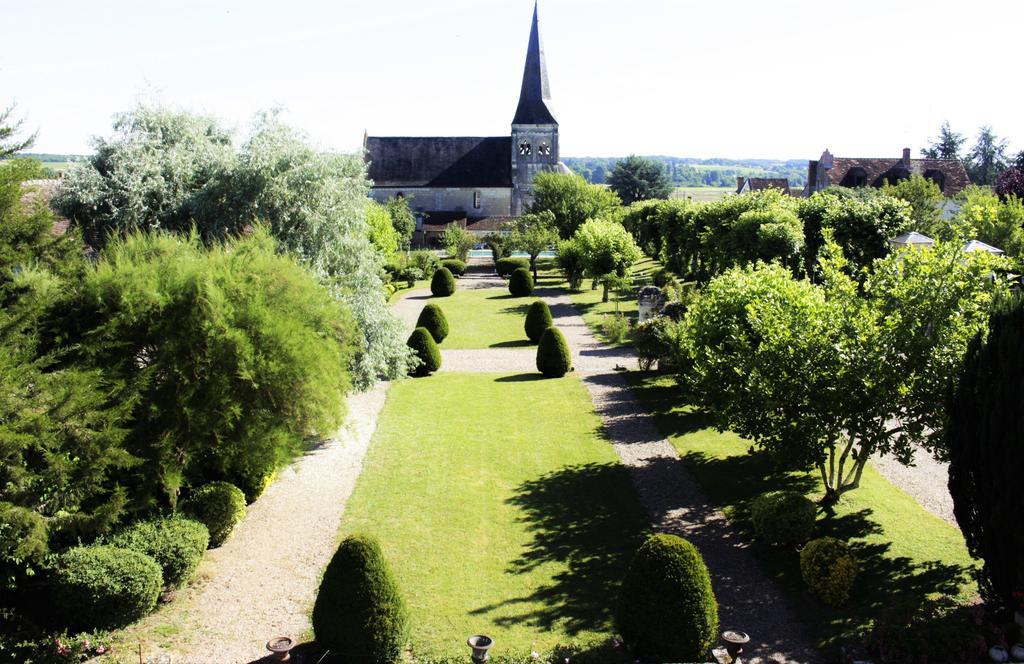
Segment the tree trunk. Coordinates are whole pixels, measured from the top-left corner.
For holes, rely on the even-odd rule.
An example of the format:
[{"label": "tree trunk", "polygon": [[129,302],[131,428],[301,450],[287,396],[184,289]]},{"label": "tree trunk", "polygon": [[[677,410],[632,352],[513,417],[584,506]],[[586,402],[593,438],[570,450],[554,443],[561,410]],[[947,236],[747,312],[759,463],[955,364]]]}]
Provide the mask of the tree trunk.
[{"label": "tree trunk", "polygon": [[609,284],[607,280],[602,280],[603,287],[603,291],[602,302],[609,302]]},{"label": "tree trunk", "polygon": [[538,278],[537,269],[537,255],[531,255],[530,260],[531,267],[533,276],[535,284]]}]

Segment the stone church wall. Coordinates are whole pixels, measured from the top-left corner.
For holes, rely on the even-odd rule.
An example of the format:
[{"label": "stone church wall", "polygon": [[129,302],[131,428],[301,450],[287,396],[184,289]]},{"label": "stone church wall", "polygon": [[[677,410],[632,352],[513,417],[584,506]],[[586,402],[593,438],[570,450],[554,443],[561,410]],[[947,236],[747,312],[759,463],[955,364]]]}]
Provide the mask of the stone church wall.
[{"label": "stone church wall", "polygon": [[[379,202],[384,202],[400,193],[408,200],[410,209],[414,211],[463,211],[470,217],[504,216],[510,214],[512,194],[511,188],[410,188],[374,187],[371,191],[370,197]],[[479,208],[473,205],[479,192]]]}]

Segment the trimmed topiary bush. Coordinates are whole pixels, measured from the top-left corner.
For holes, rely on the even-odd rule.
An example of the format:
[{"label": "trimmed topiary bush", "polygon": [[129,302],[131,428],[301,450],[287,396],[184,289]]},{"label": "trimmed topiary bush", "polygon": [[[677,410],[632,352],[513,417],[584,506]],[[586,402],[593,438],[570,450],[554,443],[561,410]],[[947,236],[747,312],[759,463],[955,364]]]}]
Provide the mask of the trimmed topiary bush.
[{"label": "trimmed topiary bush", "polygon": [[433,274],[430,288],[434,297],[446,297],[452,295],[456,289],[455,278],[447,268],[441,267],[436,270]]},{"label": "trimmed topiary bush", "polygon": [[520,268],[529,269],[529,259],[525,258],[518,258],[507,257],[498,259],[495,264],[495,268],[498,275],[504,278],[508,278],[515,270]]},{"label": "trimmed topiary bush", "polygon": [[422,327],[427,329],[436,343],[440,343],[446,338],[449,333],[449,324],[441,308],[435,304],[427,304],[421,311],[416,324],[417,328]]},{"label": "trimmed topiary bush", "polygon": [[425,376],[438,370],[441,365],[441,354],[430,332],[425,327],[417,327],[409,337],[408,344],[413,350],[421,362],[413,374],[417,376]]},{"label": "trimmed topiary bush", "polygon": [[802,545],[810,539],[814,529],[817,512],[815,503],[802,494],[791,491],[777,491],[758,496],[751,503],[751,522],[757,534],[769,542],[793,547]]},{"label": "trimmed topiary bush", "polygon": [[181,508],[183,513],[205,525],[209,533],[209,547],[214,548],[219,547],[227,538],[235,526],[246,516],[246,507],[245,496],[239,488],[227,482],[215,481],[202,486],[193,492],[183,504]]},{"label": "trimmed topiary bush", "polygon": [[571,353],[564,336],[557,327],[552,326],[546,329],[542,335],[538,345],[536,360],[536,365],[539,371],[546,377],[562,377],[572,369]]},{"label": "trimmed topiary bush", "polygon": [[454,276],[459,277],[464,276],[466,269],[466,263],[457,259],[446,259],[441,261],[441,266],[449,270]]},{"label": "trimmed topiary bush", "polygon": [[660,662],[704,661],[718,637],[718,606],[711,585],[709,573],[699,552],[691,543],[680,537],[667,534],[658,534],[650,537],[638,550],[624,578],[615,617],[616,625],[626,642],[634,646],[636,654],[645,660]]},{"label": "trimmed topiary bush", "polygon": [[848,598],[858,571],[856,561],[846,542],[830,537],[824,537],[810,541],[800,553],[800,566],[802,577],[812,592],[829,605],[836,606],[844,604]]},{"label": "trimmed topiary bush", "polygon": [[512,272],[509,281],[509,291],[513,297],[524,297],[532,294],[534,287],[533,279],[528,269],[524,268],[518,268]]},{"label": "trimmed topiary bush", "polygon": [[407,609],[378,543],[370,537],[352,534],[342,542],[325,571],[313,609],[312,620],[316,642],[340,655],[345,660],[372,662],[395,662],[400,659],[408,638],[409,626]]},{"label": "trimmed topiary bush", "polygon": [[553,325],[553,319],[549,306],[542,300],[536,300],[529,306],[526,316],[524,325],[526,334],[532,343],[539,343],[540,340],[545,330]]},{"label": "trimmed topiary bush", "polygon": [[51,580],[52,598],[64,625],[77,631],[92,629],[111,629],[129,624],[143,617],[154,608],[163,585],[161,567],[150,557],[140,552],[108,546],[89,546],[70,549],[58,557]]},{"label": "trimmed topiary bush", "polygon": [[183,585],[192,577],[206,550],[209,542],[209,533],[207,527],[198,521],[177,516],[154,519],[137,523],[111,537],[108,544],[118,548],[131,550],[150,556],[160,565],[164,584],[176,587]]}]

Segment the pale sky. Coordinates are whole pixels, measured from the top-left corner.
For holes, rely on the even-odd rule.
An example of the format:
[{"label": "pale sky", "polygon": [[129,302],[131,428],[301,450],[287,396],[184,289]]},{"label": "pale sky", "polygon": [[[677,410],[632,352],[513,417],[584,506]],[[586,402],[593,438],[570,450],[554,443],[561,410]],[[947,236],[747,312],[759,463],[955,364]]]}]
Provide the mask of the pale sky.
[{"label": "pale sky", "polygon": [[[1019,82],[1024,5],[1020,0],[864,0],[849,1],[759,0],[540,0],[540,18],[563,156],[623,156],[631,153],[703,157],[810,159],[827,147],[840,156],[898,156],[905,145],[916,155],[945,119],[972,138],[981,124],[989,124],[1017,150],[1024,149],[1024,93]],[[210,114],[243,131],[257,110],[283,106],[286,119],[325,149],[349,151],[359,148],[364,130],[373,135],[507,135],[518,97],[533,0],[277,0],[0,0],[5,39],[0,52],[0,107],[13,100],[31,128],[40,130],[35,152],[89,153],[91,136],[110,133],[111,117],[145,98]]]}]

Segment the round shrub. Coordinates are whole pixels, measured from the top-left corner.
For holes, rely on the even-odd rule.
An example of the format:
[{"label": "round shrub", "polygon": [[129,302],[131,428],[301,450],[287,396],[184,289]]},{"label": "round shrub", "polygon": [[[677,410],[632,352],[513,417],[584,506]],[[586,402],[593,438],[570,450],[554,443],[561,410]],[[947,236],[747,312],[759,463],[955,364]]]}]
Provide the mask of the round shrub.
[{"label": "round shrub", "polygon": [[420,360],[420,364],[415,371],[414,375],[425,376],[438,370],[441,365],[441,354],[430,332],[425,327],[416,327],[407,342]]},{"label": "round shrub", "polygon": [[446,259],[441,261],[441,266],[447,269],[455,276],[459,277],[464,276],[466,269],[466,263],[457,259]]},{"label": "round shrub", "polygon": [[417,320],[416,325],[417,328],[422,327],[428,330],[435,342],[440,343],[446,338],[449,333],[449,324],[441,308],[435,304],[427,304],[422,310]]},{"label": "round shrub", "polygon": [[536,365],[539,371],[546,377],[561,377],[571,370],[572,363],[570,350],[563,334],[558,328],[552,326],[546,329],[542,335],[538,345],[536,360]]},{"label": "round shrub", "polygon": [[525,320],[525,332],[530,341],[535,343],[539,342],[545,330],[553,325],[553,319],[549,306],[542,300],[537,300],[532,303],[528,309]]},{"label": "round shrub", "polygon": [[525,258],[518,258],[507,257],[498,259],[495,264],[495,268],[498,275],[504,278],[508,278],[516,269],[522,268],[529,269],[529,260]]},{"label": "round shrub", "polygon": [[432,294],[436,297],[446,297],[451,295],[455,292],[456,288],[454,276],[447,268],[441,267],[436,270],[433,274],[430,287]]},{"label": "round shrub", "polygon": [[524,268],[518,268],[512,272],[509,281],[509,290],[512,296],[517,297],[524,297],[529,295],[533,292],[534,286],[532,277],[528,269]]},{"label": "round shrub", "polygon": [[209,533],[207,527],[198,521],[179,517],[165,517],[137,523],[110,538],[108,544],[115,547],[143,553],[154,559],[161,568],[163,581],[166,585],[178,587],[187,582],[192,576],[201,560],[209,542]]},{"label": "round shrub", "polygon": [[58,556],[51,580],[52,599],[67,627],[77,630],[98,629],[111,629],[129,624],[143,617],[154,608],[163,585],[160,566],[150,557],[142,553],[110,546],[90,546],[71,549]]},{"label": "round shrub", "polygon": [[205,525],[209,534],[209,547],[214,548],[220,546],[246,514],[245,496],[239,488],[227,482],[215,481],[202,486],[192,493],[182,505],[182,511],[187,515]]},{"label": "round shrub", "polygon": [[754,528],[758,535],[770,542],[793,547],[806,543],[812,535],[816,518],[817,508],[813,501],[799,493],[791,491],[778,491],[759,496],[751,502],[751,520]]},{"label": "round shrub", "polygon": [[617,626],[626,642],[634,645],[636,654],[645,660],[663,662],[703,661],[718,638],[718,606],[711,585],[709,573],[699,552],[689,541],[675,535],[659,534],[650,537],[638,550],[624,578],[615,617]]},{"label": "round shrub", "polygon": [[809,542],[800,553],[800,566],[802,577],[812,592],[829,605],[838,606],[846,602],[857,574],[857,565],[856,560],[845,542],[831,537],[823,537]]},{"label": "round shrub", "polygon": [[354,534],[342,542],[326,569],[313,607],[312,622],[316,642],[341,655],[343,661],[394,662],[400,660],[409,633],[408,612],[378,543],[369,537]]}]

